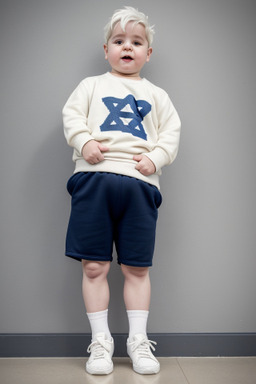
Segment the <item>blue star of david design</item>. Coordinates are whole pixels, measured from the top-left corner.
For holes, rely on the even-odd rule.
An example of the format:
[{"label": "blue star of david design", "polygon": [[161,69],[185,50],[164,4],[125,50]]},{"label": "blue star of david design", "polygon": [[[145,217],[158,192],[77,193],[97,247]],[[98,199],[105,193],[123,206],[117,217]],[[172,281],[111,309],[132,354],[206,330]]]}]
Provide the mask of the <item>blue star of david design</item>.
[{"label": "blue star of david design", "polygon": [[109,111],[110,112],[103,124],[100,127],[101,131],[120,131],[132,134],[134,136],[147,140],[147,135],[144,129],[142,122],[145,116],[149,113],[151,109],[151,105],[147,101],[141,100],[136,100],[133,95],[129,95],[122,99],[111,97],[106,97],[102,99],[103,102]]}]

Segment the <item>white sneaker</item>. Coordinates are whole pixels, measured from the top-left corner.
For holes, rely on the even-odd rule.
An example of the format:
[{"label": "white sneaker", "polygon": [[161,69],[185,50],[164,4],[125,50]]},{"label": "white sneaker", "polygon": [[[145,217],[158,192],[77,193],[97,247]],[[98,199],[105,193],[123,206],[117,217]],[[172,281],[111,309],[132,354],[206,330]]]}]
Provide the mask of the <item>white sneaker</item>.
[{"label": "white sneaker", "polygon": [[97,339],[88,346],[87,352],[91,354],[86,364],[86,370],[89,374],[98,375],[105,375],[110,374],[113,370],[113,365],[112,358],[114,350],[114,342],[112,337],[111,340],[107,339],[105,333],[97,333],[95,339]]},{"label": "white sneaker", "polygon": [[134,371],[140,374],[157,374],[160,370],[160,365],[158,361],[152,353],[150,349],[155,350],[153,344],[157,344],[156,342],[148,340],[148,338],[143,334],[136,334],[131,341],[128,338],[127,343],[127,351],[132,361]]}]

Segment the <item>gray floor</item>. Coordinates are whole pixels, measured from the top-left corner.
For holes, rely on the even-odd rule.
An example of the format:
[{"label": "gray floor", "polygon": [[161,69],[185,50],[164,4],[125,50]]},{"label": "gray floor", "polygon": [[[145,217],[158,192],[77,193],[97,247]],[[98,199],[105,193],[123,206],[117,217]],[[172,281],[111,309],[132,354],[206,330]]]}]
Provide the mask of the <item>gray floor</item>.
[{"label": "gray floor", "polygon": [[0,359],[0,384],[7,384],[74,384],[120,384],[145,384],[166,384],[256,384],[256,357],[249,358],[159,358],[161,365],[161,372],[157,375],[144,376],[134,373],[132,370],[130,361],[126,358],[115,358],[114,361],[115,368],[113,374],[106,376],[93,376],[86,374],[84,369],[85,363],[85,358],[24,358]]}]

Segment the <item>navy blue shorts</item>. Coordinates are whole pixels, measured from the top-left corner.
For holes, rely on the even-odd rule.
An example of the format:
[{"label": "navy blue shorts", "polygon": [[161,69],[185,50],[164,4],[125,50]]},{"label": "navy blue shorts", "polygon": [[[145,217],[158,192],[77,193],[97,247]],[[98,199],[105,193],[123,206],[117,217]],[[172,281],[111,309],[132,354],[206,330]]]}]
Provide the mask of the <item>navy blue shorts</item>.
[{"label": "navy blue shorts", "polygon": [[158,189],[154,186],[132,177],[117,174],[94,172],[84,173],[80,172],[73,175],[69,180],[67,184],[68,191],[72,197],[71,211],[66,240],[66,255],[81,261],[83,259],[97,261],[112,261],[113,244],[115,244],[119,264],[123,264],[138,267],[147,267],[152,265],[155,242],[155,234],[158,211],[162,198]]}]

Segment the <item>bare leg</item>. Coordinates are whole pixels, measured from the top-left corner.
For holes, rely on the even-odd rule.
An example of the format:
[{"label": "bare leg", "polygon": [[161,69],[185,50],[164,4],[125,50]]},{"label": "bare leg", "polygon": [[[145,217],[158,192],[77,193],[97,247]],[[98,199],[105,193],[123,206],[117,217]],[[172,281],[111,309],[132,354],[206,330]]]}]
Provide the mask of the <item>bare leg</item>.
[{"label": "bare leg", "polygon": [[124,286],[124,300],[127,310],[141,310],[148,311],[150,305],[151,287],[149,273],[149,267],[133,267],[121,264],[123,274],[125,279]]},{"label": "bare leg", "polygon": [[97,262],[84,260],[82,261],[83,271],[82,292],[85,305],[87,312],[90,313],[102,311],[108,309],[110,295],[109,291],[109,287],[107,277],[110,267],[110,262]]}]

